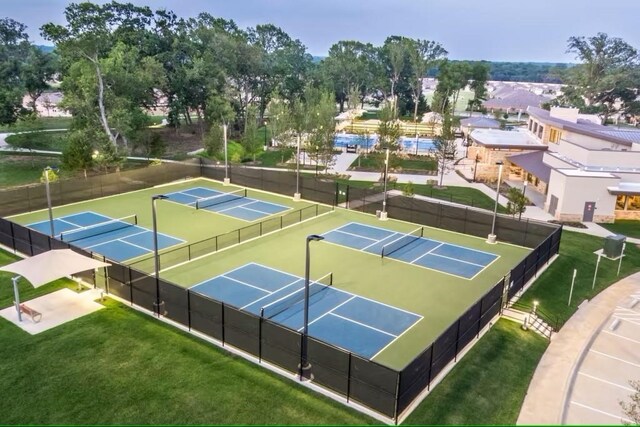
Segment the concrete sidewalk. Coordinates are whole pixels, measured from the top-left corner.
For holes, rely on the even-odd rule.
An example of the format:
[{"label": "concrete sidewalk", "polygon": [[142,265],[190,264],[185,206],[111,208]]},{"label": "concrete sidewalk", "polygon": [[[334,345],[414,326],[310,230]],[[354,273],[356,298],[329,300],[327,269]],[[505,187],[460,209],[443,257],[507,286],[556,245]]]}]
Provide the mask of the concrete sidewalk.
[{"label": "concrete sidewalk", "polygon": [[631,294],[640,292],[640,273],[636,273],[612,285],[590,301],[583,303],[578,310],[553,338],[547,350],[538,364],[520,412],[517,424],[561,424],[568,404],[567,399],[575,379],[576,370],[582,360],[584,353],[589,347],[595,335],[600,329],[603,324],[611,315],[617,305]]}]

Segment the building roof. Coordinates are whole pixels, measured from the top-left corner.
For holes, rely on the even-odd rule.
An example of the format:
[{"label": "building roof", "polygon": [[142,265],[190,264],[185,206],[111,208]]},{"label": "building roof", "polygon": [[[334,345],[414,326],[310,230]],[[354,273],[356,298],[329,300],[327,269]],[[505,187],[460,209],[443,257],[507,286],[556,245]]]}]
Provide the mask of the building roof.
[{"label": "building roof", "polygon": [[534,175],[545,183],[549,183],[551,168],[543,163],[544,152],[542,151],[520,154],[509,156],[507,158],[510,162],[515,164],[529,173]]},{"label": "building roof", "polygon": [[526,132],[522,132],[515,130],[510,131],[494,129],[474,129],[469,135],[476,144],[490,148],[513,149],[536,150],[547,150],[548,146],[538,141]]},{"label": "building roof", "polygon": [[602,178],[615,178],[619,179],[619,177],[610,173],[606,172],[600,172],[588,171],[580,169],[572,169],[556,168],[555,171],[564,175],[574,177]]},{"label": "building roof", "polygon": [[579,119],[574,123],[570,121],[552,117],[550,111],[531,106],[526,109],[529,115],[546,124],[550,124],[561,129],[565,129],[569,131],[589,136],[624,145],[630,146],[634,143],[640,143],[640,130],[628,129],[622,129],[593,123],[587,120]]},{"label": "building roof", "polygon": [[470,118],[460,119],[460,127],[486,128],[490,128],[497,129],[500,127],[500,122],[497,120],[485,117],[468,117]]},{"label": "building roof", "polygon": [[640,183],[621,182],[616,186],[607,187],[608,192],[615,195],[640,195]]},{"label": "building roof", "polygon": [[498,97],[497,97],[484,101],[482,105],[486,108],[508,109],[525,110],[530,106],[538,107],[542,104],[549,101],[551,98],[533,93],[527,90],[521,89],[515,89]]}]

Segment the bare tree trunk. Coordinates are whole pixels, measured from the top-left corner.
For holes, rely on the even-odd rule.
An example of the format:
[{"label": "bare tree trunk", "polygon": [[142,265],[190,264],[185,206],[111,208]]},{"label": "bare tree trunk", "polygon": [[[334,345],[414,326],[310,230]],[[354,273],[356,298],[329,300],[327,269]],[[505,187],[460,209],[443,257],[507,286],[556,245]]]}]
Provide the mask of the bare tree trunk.
[{"label": "bare tree trunk", "polygon": [[100,120],[103,127],[111,143],[117,148],[117,141],[110,129],[106,115],[106,112],[104,104],[104,83],[100,67],[97,58],[91,59],[94,64],[96,68],[96,74],[98,81],[98,87],[99,91],[98,96],[98,103],[100,115]]}]

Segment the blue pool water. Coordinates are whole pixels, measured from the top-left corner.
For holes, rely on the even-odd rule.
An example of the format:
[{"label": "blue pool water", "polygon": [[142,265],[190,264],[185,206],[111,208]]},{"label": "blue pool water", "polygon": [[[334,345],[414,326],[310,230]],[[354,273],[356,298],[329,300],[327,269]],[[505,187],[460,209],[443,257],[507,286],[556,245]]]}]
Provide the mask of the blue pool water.
[{"label": "blue pool water", "polygon": [[[369,136],[353,134],[336,134],[334,141],[334,146],[337,148],[345,148],[349,145],[357,145],[359,149],[370,150],[374,150],[378,140],[377,135],[367,135]],[[402,137],[400,141],[401,150],[410,154],[429,154],[433,148],[433,140],[425,138],[406,137]]]}]

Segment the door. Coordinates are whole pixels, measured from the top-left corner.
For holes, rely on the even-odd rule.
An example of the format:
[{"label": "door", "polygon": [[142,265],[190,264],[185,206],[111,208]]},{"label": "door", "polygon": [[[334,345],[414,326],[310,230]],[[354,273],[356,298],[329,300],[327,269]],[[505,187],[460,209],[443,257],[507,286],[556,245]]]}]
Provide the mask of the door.
[{"label": "door", "polygon": [[593,220],[594,213],[595,207],[595,202],[585,202],[583,216],[583,222],[592,222]]},{"label": "door", "polygon": [[549,213],[555,217],[555,215],[558,203],[558,199],[555,195],[551,195],[549,206]]}]

